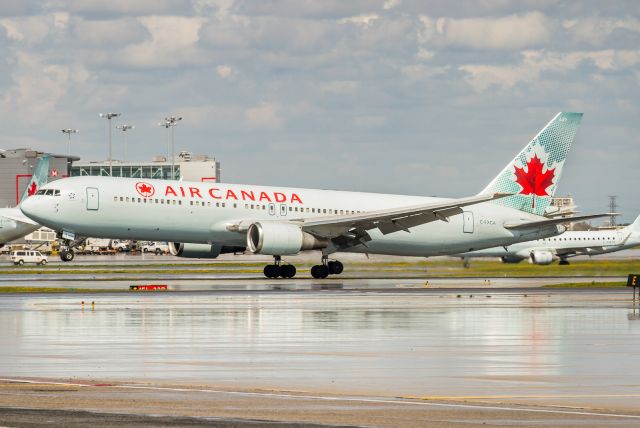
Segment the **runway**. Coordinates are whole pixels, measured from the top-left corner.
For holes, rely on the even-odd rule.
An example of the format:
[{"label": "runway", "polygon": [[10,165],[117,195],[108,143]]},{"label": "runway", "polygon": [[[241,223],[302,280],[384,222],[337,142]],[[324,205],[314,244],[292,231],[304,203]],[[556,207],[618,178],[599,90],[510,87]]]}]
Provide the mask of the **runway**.
[{"label": "runway", "polygon": [[[48,295],[0,295],[0,377],[14,379],[43,379],[71,383],[202,389],[208,394],[255,393],[300,394],[311,397],[331,397],[437,403],[472,403],[496,406],[533,406],[537,409],[561,408],[600,413],[639,414],[637,404],[640,397],[640,316],[627,291],[504,289],[497,291],[457,289],[388,289],[384,290],[210,291],[147,294],[103,293]],[[7,386],[0,388],[0,406],[62,401],[75,403],[74,394],[24,393],[17,395]],[[230,412],[225,408],[210,416],[262,418],[262,413]],[[173,390],[179,415],[190,416],[185,396]],[[154,394],[168,391],[148,389],[136,399],[154,401]],[[374,425],[402,426],[382,417]],[[118,389],[105,395],[107,401],[123,395]],[[247,395],[245,405],[253,398],[271,400],[275,397]],[[451,420],[466,413],[453,406]],[[616,420],[616,424],[637,425],[639,421]],[[330,409],[312,398],[313,408]],[[310,418],[305,422],[344,423]],[[537,416],[525,415],[523,421],[542,420]],[[420,417],[433,417],[431,409]]]}]

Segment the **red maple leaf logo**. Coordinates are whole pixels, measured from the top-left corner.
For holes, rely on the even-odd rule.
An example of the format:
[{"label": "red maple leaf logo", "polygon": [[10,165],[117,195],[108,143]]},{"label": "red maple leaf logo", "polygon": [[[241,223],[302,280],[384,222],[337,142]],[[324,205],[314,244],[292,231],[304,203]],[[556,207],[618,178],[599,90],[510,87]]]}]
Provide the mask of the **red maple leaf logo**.
[{"label": "red maple leaf logo", "polygon": [[136,184],[136,189],[141,196],[146,197],[152,197],[155,192],[155,190],[153,186],[149,184],[143,182],[139,182],[137,183]]},{"label": "red maple leaf logo", "polygon": [[31,184],[28,188],[27,193],[28,191],[28,196],[30,196],[34,195],[37,191],[37,186],[35,182],[31,182]]},{"label": "red maple leaf logo", "polygon": [[553,184],[553,179],[555,175],[555,168],[551,168],[544,172],[543,171],[543,164],[535,153],[534,156],[526,163],[527,171],[522,168],[515,167],[516,182],[523,188],[519,193],[525,195],[533,195],[532,209],[535,207],[535,196],[551,196],[546,192],[547,188]]}]

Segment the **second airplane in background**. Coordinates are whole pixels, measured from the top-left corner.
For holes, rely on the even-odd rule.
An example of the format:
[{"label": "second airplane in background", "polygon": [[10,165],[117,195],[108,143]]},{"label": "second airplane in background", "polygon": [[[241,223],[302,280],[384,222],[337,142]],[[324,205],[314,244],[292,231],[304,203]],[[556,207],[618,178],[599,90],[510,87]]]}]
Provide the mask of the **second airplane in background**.
[{"label": "second airplane in background", "polygon": [[621,229],[593,231],[568,231],[559,236],[540,239],[535,241],[517,243],[508,246],[491,248],[460,254],[467,265],[470,258],[500,257],[504,263],[517,263],[526,259],[534,264],[545,265],[551,264],[555,260],[559,259],[561,265],[569,265],[568,258],[583,255],[592,256],[611,253],[635,247],[640,245],[640,216],[638,216],[632,224]]},{"label": "second airplane in background", "polygon": [[[582,117],[582,113],[558,113],[540,133],[476,196],[453,199],[340,191],[225,184],[213,184],[146,179],[99,177],[75,177],[57,181],[46,187],[54,192],[35,195],[23,203],[20,208],[30,218],[59,232],[66,245],[71,246],[82,236],[159,241],[168,241],[173,255],[184,257],[216,258],[220,254],[248,249],[254,253],[274,256],[274,263],[266,266],[264,272],[267,277],[293,277],[296,273],[295,266],[282,262],[282,257],[310,250],[322,250],[321,263],[310,269],[313,277],[322,278],[343,272],[343,264],[336,260],[328,260],[331,253],[346,252],[415,256],[453,254],[558,235],[564,231],[563,219],[546,217],[553,212],[549,205],[558,183],[564,163]],[[580,216],[573,220],[591,218],[595,216]]]}]

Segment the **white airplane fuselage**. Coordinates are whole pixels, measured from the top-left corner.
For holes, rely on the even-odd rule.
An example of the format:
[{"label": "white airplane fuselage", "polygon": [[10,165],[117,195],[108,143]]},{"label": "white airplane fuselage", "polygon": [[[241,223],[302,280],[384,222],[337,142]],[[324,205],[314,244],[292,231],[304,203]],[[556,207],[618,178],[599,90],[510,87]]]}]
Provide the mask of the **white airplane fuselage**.
[{"label": "white airplane fuselage", "polygon": [[[232,246],[246,246],[246,233],[234,231],[232,225],[262,221],[284,222],[304,218],[336,216],[354,212],[366,212],[446,200],[440,198],[325,190],[141,179],[101,177],[74,177],[57,181],[44,187],[60,189],[60,196],[35,195],[20,205],[26,215],[38,222],[53,229],[83,236],[158,241],[216,244]],[[377,229],[369,230],[372,240],[345,250],[352,252],[413,256],[428,256],[457,253],[553,236],[563,232],[563,226],[550,225],[516,231],[504,228],[503,223],[541,220],[539,216],[491,203],[481,203],[464,207],[462,214],[450,216],[447,221],[440,220],[384,235]],[[148,188],[144,195],[137,190],[142,181]]]},{"label": "white airplane fuselage", "polygon": [[500,257],[510,259],[514,261],[528,259],[534,251],[548,251],[561,257],[565,254],[570,255],[595,255],[611,253],[631,248],[640,245],[640,231],[636,231],[631,225],[621,229],[594,231],[568,231],[558,236],[538,239],[533,241],[516,243],[511,245],[484,249],[459,255],[464,258],[487,257]]}]

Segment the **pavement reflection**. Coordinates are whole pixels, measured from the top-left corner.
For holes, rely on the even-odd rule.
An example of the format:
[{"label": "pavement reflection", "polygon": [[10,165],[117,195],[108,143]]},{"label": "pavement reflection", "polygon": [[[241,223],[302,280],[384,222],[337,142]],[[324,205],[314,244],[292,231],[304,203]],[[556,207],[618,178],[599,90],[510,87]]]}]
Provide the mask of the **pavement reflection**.
[{"label": "pavement reflection", "polygon": [[0,297],[0,375],[76,379],[147,380],[222,386],[384,396],[487,400],[634,409],[640,395],[640,322],[628,296],[618,293],[566,292],[500,293],[443,291],[439,293],[330,291],[230,293],[219,292],[40,296],[5,295]]}]

